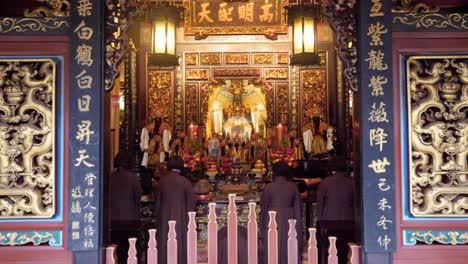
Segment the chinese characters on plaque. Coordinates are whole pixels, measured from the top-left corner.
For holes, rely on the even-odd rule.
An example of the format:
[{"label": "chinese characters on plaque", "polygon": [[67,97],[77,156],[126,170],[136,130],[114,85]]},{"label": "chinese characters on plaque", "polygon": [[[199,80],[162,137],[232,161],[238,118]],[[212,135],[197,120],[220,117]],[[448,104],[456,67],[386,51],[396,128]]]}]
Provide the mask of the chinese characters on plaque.
[{"label": "chinese characters on plaque", "polygon": [[361,68],[362,94],[362,102],[366,102],[362,112],[362,118],[363,124],[362,129],[363,137],[368,139],[363,142],[363,157],[362,161],[364,165],[363,171],[364,191],[364,206],[365,250],[369,252],[392,252],[395,246],[395,201],[394,179],[393,108],[391,73],[391,25],[390,21],[391,11],[391,6],[382,0],[371,0],[361,6],[360,17],[362,17],[361,26],[367,33],[360,36],[363,40],[361,49],[364,56]]},{"label": "chinese characters on plaque", "polygon": [[69,183],[68,194],[69,198],[68,243],[68,248],[75,251],[82,250],[95,250],[99,248],[98,240],[99,226],[99,170],[100,166],[99,161],[100,150],[98,137],[99,133],[100,116],[95,114],[102,112],[99,108],[101,79],[99,62],[101,54],[101,42],[99,28],[99,20],[100,8],[96,1],[84,0],[73,0],[71,4],[72,30],[71,34],[72,44],[70,92],[69,125]]},{"label": "chinese characters on plaque", "polygon": [[286,13],[284,6],[288,4],[288,0],[258,0],[242,1],[206,0],[184,0],[185,13],[184,14],[184,28],[185,34],[200,34],[204,35],[219,34],[287,34],[287,29]]}]

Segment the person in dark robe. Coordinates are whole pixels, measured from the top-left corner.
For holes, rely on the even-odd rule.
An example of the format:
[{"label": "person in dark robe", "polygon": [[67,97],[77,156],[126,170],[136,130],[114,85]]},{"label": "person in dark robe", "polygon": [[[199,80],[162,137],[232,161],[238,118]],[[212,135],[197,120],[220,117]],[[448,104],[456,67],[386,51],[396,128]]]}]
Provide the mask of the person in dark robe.
[{"label": "person in dark robe", "polygon": [[110,205],[111,227],[111,242],[118,245],[117,254],[120,263],[126,263],[126,257],[128,249],[128,238],[138,235],[140,223],[139,219],[140,209],[140,201],[142,194],[142,190],[137,173],[132,171],[131,170],[133,159],[129,152],[119,152],[115,158],[114,163],[116,169],[110,180]]},{"label": "person in dark robe", "polygon": [[354,214],[354,190],[353,183],[350,177],[347,176],[346,165],[346,161],[339,159],[330,162],[330,169],[329,176],[322,180],[318,187],[317,196],[317,220],[347,220],[352,221]]},{"label": "person in dark robe", "polygon": [[328,237],[333,236],[337,237],[338,260],[340,264],[346,263],[348,250],[347,245],[348,242],[353,242],[354,236],[353,222],[354,214],[354,191],[353,182],[351,178],[347,176],[346,160],[342,159],[334,159],[329,164],[329,176],[324,179],[319,185],[317,195],[317,218],[319,258],[325,262],[329,244]]},{"label": "person in dark robe", "polygon": [[167,167],[168,172],[159,180],[159,184],[156,191],[155,204],[156,223],[157,229],[158,263],[167,263],[167,243],[169,227],[168,222],[172,220],[176,221],[177,257],[178,263],[187,263],[187,236],[188,212],[195,210],[196,202],[196,198],[191,185],[188,179],[181,175],[184,166],[184,162],[180,156],[173,156],[168,160]]},{"label": "person in dark robe", "polygon": [[278,236],[278,264],[288,264],[288,251],[287,246],[289,226],[288,219],[295,219],[298,245],[298,263],[301,263],[302,229],[302,222],[301,207],[302,203],[299,192],[295,184],[291,182],[292,174],[288,165],[284,162],[277,162],[273,166],[274,181],[266,186],[262,193],[260,204],[261,209],[260,218],[260,228],[263,240],[263,244],[264,250],[263,257],[265,264],[268,260],[268,235],[269,211],[277,211],[276,217]]}]

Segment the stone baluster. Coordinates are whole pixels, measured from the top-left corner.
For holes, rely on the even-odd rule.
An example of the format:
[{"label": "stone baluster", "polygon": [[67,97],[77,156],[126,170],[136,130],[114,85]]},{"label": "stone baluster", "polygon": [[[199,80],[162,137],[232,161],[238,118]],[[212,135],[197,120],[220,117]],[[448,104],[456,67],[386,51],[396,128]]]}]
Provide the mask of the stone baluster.
[{"label": "stone baluster", "polygon": [[218,240],[216,216],[216,203],[209,203],[208,227],[208,264],[217,264],[217,246]]},{"label": "stone baluster", "polygon": [[127,264],[137,264],[137,256],[136,243],[137,239],[135,238],[130,238],[128,239],[129,243],[129,248],[128,253]]},{"label": "stone baluster", "polygon": [[267,249],[268,255],[268,264],[278,264],[278,234],[277,229],[276,216],[277,212],[273,211],[269,211],[268,214],[269,214],[268,235],[267,233],[268,239],[268,251]]},{"label": "stone baluster", "polygon": [[308,228],[309,232],[308,249],[307,253],[308,255],[308,264],[318,264],[318,253],[316,235],[316,228]]},{"label": "stone baluster", "polygon": [[256,203],[252,202],[247,205],[249,205],[248,226],[248,264],[257,264],[258,262],[258,243],[257,218],[255,208],[256,210]]},{"label": "stone baluster", "polygon": [[229,194],[228,199],[229,197],[228,214],[228,249],[228,264],[237,264],[237,229],[237,211],[235,201],[236,195],[234,194]]},{"label": "stone baluster", "polygon": [[176,225],[176,221],[168,221],[169,225],[168,237],[167,246],[167,264],[177,264],[177,244],[176,231],[175,227]]},{"label": "stone baluster", "polygon": [[327,238],[329,239],[328,259],[328,264],[338,264],[337,250],[336,246],[336,242],[337,238],[332,236],[331,236]]},{"label": "stone baluster", "polygon": [[156,229],[150,229],[149,231],[148,229],[149,235],[148,248],[147,255],[147,259],[148,263],[155,264],[157,264],[157,248],[156,233]]},{"label": "stone baluster", "polygon": [[288,241],[287,240],[288,248],[288,263],[290,264],[294,264],[298,263],[298,247],[297,234],[295,224],[296,226],[296,220],[294,219],[290,219],[288,220],[289,224]]},{"label": "stone baluster", "polygon": [[187,235],[187,258],[188,264],[197,264],[197,238],[196,223],[195,218],[196,212],[189,212],[188,215],[189,215],[189,219]]}]

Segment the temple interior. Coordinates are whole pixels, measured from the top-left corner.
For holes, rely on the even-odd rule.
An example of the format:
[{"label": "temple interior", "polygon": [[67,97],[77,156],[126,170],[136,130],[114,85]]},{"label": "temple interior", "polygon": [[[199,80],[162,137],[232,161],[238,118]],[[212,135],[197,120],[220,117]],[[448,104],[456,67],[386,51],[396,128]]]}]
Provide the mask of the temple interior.
[{"label": "temple interior", "polygon": [[23,0],[2,2],[0,7],[0,263],[155,263],[254,263],[407,264],[466,263],[468,236],[468,5],[466,0],[100,0]]}]

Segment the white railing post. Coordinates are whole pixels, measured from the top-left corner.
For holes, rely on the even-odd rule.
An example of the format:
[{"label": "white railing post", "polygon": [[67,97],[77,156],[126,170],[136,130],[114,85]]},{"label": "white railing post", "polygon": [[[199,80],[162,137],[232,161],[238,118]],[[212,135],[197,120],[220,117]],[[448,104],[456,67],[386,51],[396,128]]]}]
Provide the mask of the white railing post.
[{"label": "white railing post", "polygon": [[268,255],[268,264],[278,264],[278,240],[277,225],[275,217],[277,212],[273,211],[269,211],[268,213],[270,218],[269,220],[268,229],[268,251],[267,249]]},{"label": "white railing post", "polygon": [[288,248],[288,264],[297,264],[298,262],[298,245],[296,227],[295,228],[296,220],[294,219],[290,219],[288,220],[289,224],[288,241],[287,240]]},{"label": "white railing post", "polygon": [[177,264],[177,244],[176,231],[175,227],[176,225],[176,221],[168,221],[169,227],[168,235],[167,248],[167,264]]},{"label": "white railing post", "polygon": [[229,194],[228,217],[228,232],[227,236],[228,240],[228,264],[237,264],[237,256],[238,258],[237,248],[238,244],[237,243],[237,214],[235,201],[236,195],[234,194]]},{"label": "white railing post", "polygon": [[147,253],[147,258],[148,264],[157,264],[157,248],[156,233],[156,229],[151,229],[147,231],[149,232],[148,250]]},{"label": "white railing post", "polygon": [[189,215],[189,219],[187,235],[187,258],[188,264],[197,264],[197,235],[195,217],[196,213],[194,212],[189,212],[188,215]]},{"label": "white railing post", "polygon": [[308,249],[307,253],[308,255],[308,264],[318,264],[318,253],[316,235],[316,228],[308,228],[309,232]]},{"label": "white railing post", "polygon": [[216,203],[209,203],[208,227],[208,264],[217,264],[217,253],[218,249],[217,248],[218,238],[216,216]]},{"label": "white railing post", "polygon": [[348,243],[349,248],[348,259],[348,263],[351,264],[359,264],[361,263],[361,259],[360,258],[361,254],[360,249],[361,251],[361,246],[354,243]]},{"label": "white railing post", "polygon": [[116,262],[116,250],[117,246],[115,245],[111,245],[106,248],[106,264],[115,264]]},{"label": "white railing post", "polygon": [[328,264],[338,264],[337,250],[336,246],[336,242],[337,238],[333,236],[329,236],[331,237],[328,237],[329,241],[328,259]]},{"label": "white railing post", "polygon": [[257,218],[255,208],[256,210],[256,203],[252,202],[251,202],[247,205],[249,205],[248,226],[248,264],[257,264],[258,262],[258,243]]},{"label": "white railing post", "polygon": [[129,248],[128,253],[127,264],[137,264],[137,258],[136,256],[137,252],[136,247],[136,243],[137,239],[135,238],[130,238],[128,239],[129,243]]}]

